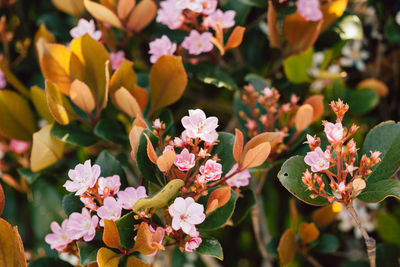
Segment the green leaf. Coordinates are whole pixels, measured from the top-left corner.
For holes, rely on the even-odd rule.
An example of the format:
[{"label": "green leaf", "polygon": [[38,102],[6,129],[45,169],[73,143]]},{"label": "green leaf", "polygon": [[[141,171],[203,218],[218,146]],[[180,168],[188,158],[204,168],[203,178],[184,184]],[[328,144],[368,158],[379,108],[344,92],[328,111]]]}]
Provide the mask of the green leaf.
[{"label": "green leaf", "polygon": [[69,193],[63,197],[62,204],[62,206],[64,210],[67,215],[68,216],[74,212],[81,212],[83,207],[84,207],[83,203],[79,200],[81,199],[73,193]]},{"label": "green leaf", "polygon": [[371,203],[376,203],[381,201],[388,197],[395,197],[399,199],[400,199],[400,182],[396,180],[389,179],[385,179],[374,183],[367,182],[367,186],[366,187],[357,197],[359,199],[364,202]]},{"label": "green leaf", "polygon": [[281,169],[279,173],[278,172],[278,177],[283,186],[291,193],[296,197],[306,203],[313,205],[317,205],[317,206],[329,204],[328,200],[319,196],[314,199],[310,198],[311,191],[307,190],[307,186],[302,182],[302,174],[306,171],[307,167],[306,163],[304,161],[304,157],[300,156],[295,156],[290,158],[283,164]]},{"label": "green leaf", "polygon": [[128,136],[125,131],[125,130],[121,124],[115,120],[107,119],[101,119],[97,124],[94,130],[94,134],[100,138],[106,140],[110,141],[117,144],[127,145],[128,143]]},{"label": "green leaf", "polygon": [[105,150],[100,153],[95,162],[95,164],[97,164],[101,166],[101,175],[102,177],[106,177],[115,175],[119,175],[121,183],[121,187],[123,188],[127,186],[128,186],[127,180],[125,172],[122,167],[121,163],[113,156],[108,152]]},{"label": "green leaf", "polygon": [[70,267],[74,266],[66,262],[59,259],[47,257],[48,258],[42,258],[35,260],[30,263],[29,262],[29,267],[55,267],[53,266],[62,267]]},{"label": "green leaf", "polygon": [[267,1],[263,0],[238,0],[241,2],[247,5],[260,8],[266,7],[267,3]]},{"label": "green leaf", "polygon": [[33,184],[40,175],[39,173],[35,173],[29,168],[20,168],[18,169],[17,170],[19,175],[25,178],[25,179],[29,184]]},{"label": "green leaf", "polygon": [[362,90],[351,90],[348,95],[346,99],[346,101],[349,105],[350,106],[349,111],[354,114],[358,115],[362,115],[366,113],[376,107],[379,101],[379,98],[375,91],[371,89],[364,89]]},{"label": "green leaf", "polygon": [[314,51],[312,47],[304,52],[291,56],[284,60],[284,70],[285,74],[289,81],[296,84],[301,83],[310,82],[311,80],[307,72],[312,66],[312,60]]},{"label": "green leaf", "polygon": [[120,241],[123,248],[128,250],[132,248],[134,245],[134,239],[136,231],[133,226],[139,222],[134,218],[134,212],[129,212],[129,213],[123,216],[114,223],[116,224],[120,237]]},{"label": "green leaf", "polygon": [[186,255],[180,251],[178,246],[175,246],[174,250],[173,251],[171,262],[171,266],[178,267],[184,266],[184,265],[186,262]]},{"label": "green leaf", "polygon": [[52,128],[51,130],[51,134],[58,139],[70,144],[74,145],[87,147],[92,145],[98,141],[98,138],[97,138],[90,133],[82,129],[79,125],[75,123],[71,123],[67,125],[61,125],[57,123],[54,123]]},{"label": "green leaf", "polygon": [[318,252],[321,253],[326,254],[331,253],[335,251],[339,248],[339,240],[335,235],[329,234],[322,234],[318,240],[318,243],[314,249]]},{"label": "green leaf", "polygon": [[394,244],[400,246],[400,223],[398,219],[394,216],[385,212],[380,212],[377,217],[377,230],[380,237],[386,242]]},{"label": "green leaf", "polygon": [[221,68],[215,65],[211,65],[213,66],[207,66],[196,73],[197,78],[201,81],[206,84],[210,84],[214,85],[219,88],[225,88],[229,90],[233,90],[238,88],[238,87],[234,79],[227,73]]},{"label": "green leaf", "polygon": [[99,249],[103,246],[104,246],[103,242],[96,240],[97,241],[87,242],[79,242],[77,243],[79,251],[80,260],[82,265],[87,265],[96,262],[97,258],[97,253]]},{"label": "green leaf", "polygon": [[363,32],[362,25],[361,21],[358,16],[354,15],[349,15],[343,17],[338,24],[338,29],[337,31],[339,35],[342,40],[362,40],[363,38]]},{"label": "green leaf", "polygon": [[147,155],[147,140],[144,134],[148,136],[154,148],[156,148],[158,141],[158,137],[153,134],[151,130],[145,129],[142,134],[139,140],[139,143],[137,151],[136,159],[137,165],[144,179],[148,180],[161,186],[165,185],[165,179],[163,175],[159,170],[157,166],[151,162]]},{"label": "green leaf", "polygon": [[390,19],[386,24],[384,28],[384,33],[386,38],[392,43],[396,44],[400,43],[400,25],[399,25],[392,19]]},{"label": "green leaf", "polygon": [[387,244],[377,244],[376,249],[377,253],[376,261],[378,265],[378,267],[389,267],[398,266],[399,264],[400,252],[399,247],[393,245]]},{"label": "green leaf", "polygon": [[[238,195],[231,189],[231,197],[227,203],[223,206],[218,208],[214,211],[209,214],[203,222],[198,227],[199,230],[214,230],[219,228],[223,226],[231,217],[234,211],[238,197]],[[198,202],[204,205],[205,211],[207,208],[208,198],[214,190],[219,187],[214,188],[209,190],[208,195],[200,198]]]},{"label": "green leaf", "polygon": [[232,216],[232,220],[235,226],[241,223],[246,217],[251,209],[252,208],[256,205],[256,198],[254,192],[250,189],[245,189],[241,191],[241,193],[242,197],[239,197],[237,201],[235,210],[233,215]]},{"label": "green leaf", "polygon": [[219,159],[221,159],[220,163],[222,164],[222,175],[224,175],[231,170],[232,166],[235,164],[235,160],[233,156],[233,148],[235,137],[233,134],[224,132],[219,132],[218,134],[218,138],[219,142],[217,146],[214,147],[211,153],[212,156],[217,155]]},{"label": "green leaf", "polygon": [[198,248],[194,251],[197,253],[217,258],[222,261],[224,257],[223,254],[222,248],[218,240],[212,237],[202,237],[202,242]]}]

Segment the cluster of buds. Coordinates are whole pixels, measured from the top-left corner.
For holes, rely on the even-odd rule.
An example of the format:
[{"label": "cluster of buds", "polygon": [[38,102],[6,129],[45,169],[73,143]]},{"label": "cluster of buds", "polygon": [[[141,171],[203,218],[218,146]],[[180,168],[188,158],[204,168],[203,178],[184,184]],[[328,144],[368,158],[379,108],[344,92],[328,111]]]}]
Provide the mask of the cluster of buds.
[{"label": "cluster of buds", "polygon": [[[273,88],[267,87],[260,91],[257,90],[250,84],[245,87],[241,96],[241,101],[248,107],[250,111],[248,115],[243,111],[239,111],[239,115],[246,123],[247,132],[249,137],[255,136],[261,132],[276,132],[278,136],[275,141],[276,143],[273,147],[270,158],[273,159],[278,155],[287,150],[294,141],[298,138],[302,131],[321,116],[323,111],[323,97],[318,95],[311,97],[305,101],[304,105],[298,105],[299,99],[296,95],[292,94],[290,102],[281,104],[279,101],[280,95],[277,89]],[[285,145],[284,140],[289,135],[289,131],[296,126],[296,132],[289,141]]]},{"label": "cluster of buds", "polygon": [[[350,139],[359,127],[353,124],[349,130],[343,127],[342,122],[343,118],[349,107],[339,99],[337,102],[332,101],[330,105],[337,117],[336,123],[323,121],[324,131],[327,137],[329,143],[324,152],[320,146],[321,143],[320,138],[307,135],[307,143],[311,150],[305,157],[305,163],[311,167],[312,174],[308,169],[303,174],[302,180],[309,190],[315,192],[309,196],[313,198],[320,196],[326,198],[331,202],[336,201],[348,204],[366,187],[367,176],[371,173],[371,168],[380,162],[380,151],[371,152],[370,157],[363,155],[359,164],[359,167],[355,166],[357,148],[354,139]],[[333,195],[329,195],[325,189],[326,185],[321,175],[322,174],[326,175],[329,180],[329,186],[333,191]],[[337,173],[333,173],[335,167]]]}]

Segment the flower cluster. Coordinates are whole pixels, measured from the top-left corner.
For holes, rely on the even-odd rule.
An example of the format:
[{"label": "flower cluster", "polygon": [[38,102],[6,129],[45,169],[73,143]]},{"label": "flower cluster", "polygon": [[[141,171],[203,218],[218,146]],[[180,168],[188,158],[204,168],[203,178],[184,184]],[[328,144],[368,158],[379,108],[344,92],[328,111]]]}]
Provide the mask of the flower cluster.
[{"label": "flower cluster", "polygon": [[[307,135],[307,143],[312,151],[308,152],[304,160],[306,164],[310,166],[312,173],[308,169],[303,174],[302,180],[309,190],[315,192],[309,196],[313,198],[320,196],[326,198],[331,202],[336,201],[348,204],[366,187],[367,176],[371,173],[371,168],[380,162],[380,151],[371,152],[370,158],[366,155],[362,155],[358,168],[356,165],[356,156],[357,149],[355,141],[351,137],[356,131],[359,128],[354,124],[347,130],[342,123],[343,118],[349,107],[340,100],[336,102],[332,101],[330,105],[337,117],[336,123],[323,121],[324,131],[327,137],[329,143],[324,152],[320,146],[321,142],[320,138]],[[322,174],[326,175],[329,180],[329,185],[332,190],[333,195],[328,194],[325,189],[326,183],[323,178]]]},{"label": "flower cluster", "polygon": [[[218,0],[165,0],[160,3],[161,8],[158,11],[156,21],[165,25],[172,30],[180,29],[189,33],[185,38],[181,45],[191,55],[200,55],[201,53],[210,52],[214,46],[210,39],[213,36],[209,29],[217,30],[218,25],[222,30],[226,30],[234,26],[235,22],[234,18],[236,14],[234,10],[223,11],[217,8]],[[150,43],[150,52],[151,56],[150,61],[154,64],[161,55],[173,55],[177,49],[177,44],[170,41],[168,37],[164,35],[160,38],[156,39]]]}]

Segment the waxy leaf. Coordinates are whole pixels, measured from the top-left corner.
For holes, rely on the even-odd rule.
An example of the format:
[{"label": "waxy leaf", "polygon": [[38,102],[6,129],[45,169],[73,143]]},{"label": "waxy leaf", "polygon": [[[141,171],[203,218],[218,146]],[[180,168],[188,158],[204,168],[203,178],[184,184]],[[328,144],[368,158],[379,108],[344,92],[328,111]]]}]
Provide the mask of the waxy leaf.
[{"label": "waxy leaf", "polygon": [[385,179],[380,181],[372,183],[367,182],[366,188],[356,197],[362,201],[369,203],[376,203],[381,201],[388,197],[395,197],[400,200],[400,182],[396,180],[389,179]]},{"label": "waxy leaf", "polygon": [[47,125],[37,132],[33,134],[32,152],[30,158],[30,165],[33,172],[39,171],[55,163],[61,159],[63,155],[64,149],[64,142],[61,141],[52,136],[50,132],[53,125]]},{"label": "waxy leaf", "polygon": [[95,100],[91,91],[89,87],[83,82],[77,79],[72,82],[70,90],[70,97],[72,102],[77,106],[84,111],[89,114],[93,111],[96,105]]},{"label": "waxy leaf", "polygon": [[129,267],[133,266],[138,267],[150,267],[150,265],[137,258],[133,256],[132,256],[128,258],[126,266]]},{"label": "waxy leaf", "polygon": [[212,237],[208,236],[204,237],[202,237],[202,242],[199,247],[195,250],[195,252],[201,254],[217,258],[222,261],[224,258],[223,251],[221,246],[218,240]]},{"label": "waxy leaf", "polygon": [[314,116],[314,112],[313,107],[309,104],[305,104],[301,106],[300,107],[296,113],[295,122],[296,130],[299,132],[301,132],[307,128],[312,122]]},{"label": "waxy leaf", "polygon": [[32,136],[36,129],[36,122],[31,109],[27,101],[21,96],[13,91],[7,90],[2,90],[0,93],[0,133],[4,136],[11,139],[13,138],[21,140],[30,141]]},{"label": "waxy leaf", "polygon": [[58,9],[68,14],[75,16],[79,16],[84,10],[83,0],[51,0],[52,2],[57,8]]},{"label": "waxy leaf", "polygon": [[307,190],[307,186],[302,182],[302,176],[308,167],[304,161],[304,157],[300,156],[293,156],[286,161],[282,166],[280,172],[278,173],[278,177],[283,186],[291,193],[299,199],[306,203],[319,206],[329,204],[328,200],[319,196],[317,198],[313,199],[310,197],[311,191]]},{"label": "waxy leaf", "polygon": [[142,111],[139,105],[139,104],[126,88],[122,87],[116,91],[114,95],[115,102],[118,108],[124,112],[132,118],[140,116],[142,116]]},{"label": "waxy leaf", "polygon": [[57,85],[46,79],[46,87],[45,89],[47,104],[51,114],[56,121],[60,124],[65,125],[70,123],[71,119],[74,119],[75,114],[70,104],[67,99],[62,93]]},{"label": "waxy leaf", "polygon": [[148,127],[146,123],[142,118],[138,117],[133,121],[132,128],[129,134],[129,141],[132,149],[131,156],[134,161],[136,159],[136,155],[140,140],[142,132]]},{"label": "waxy leaf", "polygon": [[135,32],[139,32],[149,24],[152,22],[156,15],[157,11],[157,7],[156,3],[152,0],[141,0],[137,6],[134,9],[130,16],[126,25],[128,29],[133,31]]},{"label": "waxy leaf", "polygon": [[73,122],[67,125],[61,125],[57,123],[54,123],[51,130],[51,135],[55,137],[60,140],[73,145],[87,147],[92,145],[96,143],[96,142],[100,140],[91,133],[85,130],[78,124]]},{"label": "waxy leaf", "polygon": [[99,267],[118,267],[118,265],[120,258],[124,255],[118,254],[107,248],[103,247],[101,248],[100,248],[97,254],[97,263]]},{"label": "waxy leaf", "polygon": [[15,266],[20,267],[27,266],[22,241],[18,231],[17,227],[13,227],[7,222],[4,219],[0,218],[0,266]]},{"label": "waxy leaf", "polygon": [[236,161],[236,162],[240,162],[243,150],[243,145],[244,141],[243,134],[240,130],[236,129],[235,130],[235,142],[233,148],[233,155]]},{"label": "waxy leaf", "polygon": [[82,265],[86,265],[91,264],[96,262],[98,250],[103,246],[104,246],[103,242],[101,242],[97,240],[89,242],[77,242],[78,247],[79,251],[80,262]]},{"label": "waxy leaf", "polygon": [[176,157],[176,153],[173,151],[167,151],[161,155],[157,160],[157,165],[160,170],[160,171],[165,172],[169,171],[174,164]]},{"label": "waxy leaf", "polygon": [[104,220],[104,225],[103,240],[106,245],[111,248],[122,249],[120,242],[120,239],[119,232],[116,225],[114,221],[110,220]]},{"label": "waxy leaf", "polygon": [[79,214],[84,206],[84,205],[80,200],[79,196],[76,196],[75,193],[70,193],[66,195],[65,195],[62,200],[62,206],[64,210],[67,215],[68,216],[74,212],[78,212]]},{"label": "waxy leaf", "polygon": [[41,118],[45,119],[47,122],[52,123],[54,120],[50,112],[47,102],[45,91],[40,88],[37,86],[32,86],[30,92],[30,96],[34,106],[36,110],[39,114]]},{"label": "waxy leaf", "polygon": [[170,199],[179,192],[179,191],[184,185],[184,181],[180,179],[173,179],[158,192],[158,193],[151,197],[147,198],[139,199],[136,203],[133,209],[134,211],[138,211],[146,209],[154,208],[158,209],[167,206]]},{"label": "waxy leaf", "polygon": [[110,141],[116,144],[119,144],[126,145],[128,140],[124,126],[119,122],[119,121],[111,119],[106,118],[102,119],[97,123],[95,128],[93,132],[98,137],[102,139]]},{"label": "waxy leaf", "polygon": [[267,158],[268,157],[271,150],[271,146],[269,142],[264,142],[248,150],[244,156],[243,162],[241,164],[241,168],[245,169],[257,167],[264,163]]},{"label": "waxy leaf", "polygon": [[150,86],[151,106],[150,113],[154,112],[154,111],[174,103],[181,97],[186,87],[187,83],[187,75],[182,63],[182,57],[170,56],[164,55],[158,59],[151,69],[150,74]]},{"label": "waxy leaf", "polygon": [[119,0],[117,6],[117,13],[118,17],[122,20],[125,20],[128,16],[134,7],[136,3],[136,0]]},{"label": "waxy leaf", "polygon": [[214,147],[211,153],[212,156],[217,155],[219,159],[221,159],[220,163],[222,164],[222,174],[225,175],[230,171],[232,167],[235,163],[235,160],[232,152],[233,150],[234,141],[235,137],[230,133],[223,132],[219,132],[218,135],[218,141],[219,141],[218,145]]},{"label": "waxy leaf", "polygon": [[87,11],[95,18],[101,21],[109,24],[117,28],[121,29],[122,25],[119,19],[115,13],[106,7],[98,3],[92,1],[86,0],[84,0],[84,5]]},{"label": "waxy leaf", "polygon": [[228,39],[225,45],[224,50],[226,51],[230,49],[238,47],[242,42],[244,33],[245,32],[245,28],[240,26],[236,26],[231,34]]},{"label": "waxy leaf", "polygon": [[231,190],[229,186],[225,186],[217,189],[213,191],[210,195],[208,199],[207,205],[207,209],[205,213],[207,215],[212,212],[216,210],[218,208],[223,206],[230,200],[231,194]]},{"label": "waxy leaf", "polygon": [[136,234],[136,230],[132,226],[139,223],[135,218],[135,213],[133,212],[129,212],[129,213],[123,216],[119,219],[115,221],[119,234],[120,238],[120,242],[122,247],[127,250],[131,249],[134,245],[134,237]]},{"label": "waxy leaf", "polygon": [[279,243],[278,248],[279,257],[281,265],[285,265],[291,262],[294,258],[296,252],[298,248],[298,245],[296,241],[294,232],[290,229],[289,229],[284,232],[284,233],[281,238]]}]

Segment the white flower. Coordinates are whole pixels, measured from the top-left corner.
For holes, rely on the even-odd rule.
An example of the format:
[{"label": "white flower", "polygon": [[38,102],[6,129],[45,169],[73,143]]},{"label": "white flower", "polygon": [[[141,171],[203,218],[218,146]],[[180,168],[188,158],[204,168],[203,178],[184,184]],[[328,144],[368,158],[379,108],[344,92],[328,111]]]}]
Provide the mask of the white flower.
[{"label": "white flower", "polygon": [[361,50],[362,46],[362,41],[358,40],[354,40],[350,42],[342,49],[342,53],[343,57],[339,59],[342,66],[349,67],[355,66],[359,71],[364,71],[366,67],[364,61],[369,57],[369,53],[367,51]]}]

